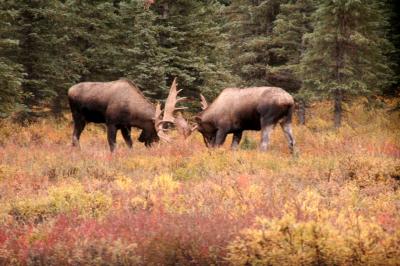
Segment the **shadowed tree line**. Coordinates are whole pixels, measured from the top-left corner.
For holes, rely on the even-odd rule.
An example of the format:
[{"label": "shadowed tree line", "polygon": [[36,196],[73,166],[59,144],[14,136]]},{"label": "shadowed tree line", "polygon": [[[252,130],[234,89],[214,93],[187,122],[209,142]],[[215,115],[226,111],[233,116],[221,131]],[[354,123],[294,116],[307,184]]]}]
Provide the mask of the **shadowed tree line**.
[{"label": "shadowed tree line", "polygon": [[334,125],[340,127],[346,104],[356,96],[363,96],[372,101],[382,94],[393,96],[398,95],[400,53],[394,49],[399,43],[399,13],[394,0],[381,1],[375,0],[267,0],[203,0],[109,1],[91,0],[39,1],[0,1],[0,116],[6,117],[12,114],[21,120],[34,118],[46,111],[58,117],[67,106],[66,91],[73,84],[84,81],[107,81],[124,77],[134,80],[147,96],[156,99],[164,99],[173,78],[177,77],[184,94],[193,100],[187,104],[194,108],[198,108],[197,97],[200,92],[213,99],[225,86],[279,86],[293,94],[296,98],[300,122],[305,124],[306,108],[311,102],[322,99],[331,99],[333,103]]}]

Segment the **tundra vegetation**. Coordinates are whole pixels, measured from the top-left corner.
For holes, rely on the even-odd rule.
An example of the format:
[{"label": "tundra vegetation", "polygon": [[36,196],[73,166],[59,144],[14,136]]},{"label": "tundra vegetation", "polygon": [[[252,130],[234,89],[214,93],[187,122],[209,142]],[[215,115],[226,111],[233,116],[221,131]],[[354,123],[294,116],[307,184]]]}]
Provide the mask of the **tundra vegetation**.
[{"label": "tundra vegetation", "polygon": [[[333,130],[329,118],[330,103],[325,102],[311,106],[307,126],[300,125],[295,121],[293,128],[300,153],[299,158],[293,159],[288,150],[284,133],[279,130],[273,131],[268,153],[258,153],[259,132],[245,132],[239,150],[231,151],[229,142],[217,149],[209,149],[204,146],[201,134],[195,132],[185,141],[176,133],[172,132],[172,144],[160,143],[148,148],[139,143],[134,143],[134,150],[127,148],[121,135],[117,137],[118,149],[111,155],[105,137],[105,126],[90,124],[80,139],[84,149],[78,150],[70,145],[71,122],[69,117],[64,123],[46,119],[24,126],[5,121],[1,121],[0,176],[0,264],[43,265],[85,264],[152,265],[250,265],[377,265],[398,265],[400,254],[400,148],[398,112],[388,114],[386,109],[365,111],[361,103],[352,106],[345,123],[340,130]],[[133,129],[132,136],[137,138],[141,131]]]},{"label": "tundra vegetation", "polygon": [[[0,265],[400,265],[400,137],[399,109],[400,67],[400,5],[394,0],[177,0],[91,0],[40,1],[8,0],[0,3]],[[176,76],[187,111],[170,119],[177,127],[168,134],[170,143],[155,143],[150,148],[133,141],[133,149],[127,149],[121,136],[115,137],[118,147],[112,155],[108,150],[105,125],[88,124],[80,139],[83,150],[71,146],[72,117],[68,109],[67,88],[83,82],[108,82],[122,78],[133,81],[151,104],[156,119],[164,119],[170,84]],[[228,127],[218,142],[220,148],[206,149],[202,135],[196,132],[188,136],[201,109],[200,92],[212,103],[224,88],[241,88],[246,87],[279,87],[290,93],[295,101],[293,131],[299,156],[294,158],[289,152],[283,131],[272,131],[267,153],[259,153],[260,133],[245,131],[239,145],[239,133],[232,139],[236,150],[229,150],[231,136],[222,144],[225,133],[235,133]],[[150,131],[162,134],[169,126],[155,122]],[[132,128],[131,137],[148,142],[139,130]],[[124,138],[130,147],[130,138]]]}]

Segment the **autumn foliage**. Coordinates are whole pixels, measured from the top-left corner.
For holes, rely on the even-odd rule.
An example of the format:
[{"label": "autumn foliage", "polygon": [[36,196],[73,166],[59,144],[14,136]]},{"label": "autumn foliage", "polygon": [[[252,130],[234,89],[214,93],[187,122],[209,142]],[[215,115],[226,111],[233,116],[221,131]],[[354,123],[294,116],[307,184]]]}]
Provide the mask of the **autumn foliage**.
[{"label": "autumn foliage", "polygon": [[43,120],[24,127],[6,121],[2,122],[0,132],[0,265],[173,265],[398,265],[400,256],[400,163],[399,114],[380,109],[366,111],[361,105],[353,105],[347,115],[346,122],[340,130],[333,130],[329,118],[329,107],[324,103],[312,107],[310,118],[306,126],[295,126],[294,131],[299,151],[298,158],[290,155],[282,132],[277,128],[272,135],[270,149],[267,153],[258,153],[259,133],[247,132],[239,151],[230,151],[228,142],[222,149],[209,150],[205,148],[200,135],[196,133],[187,140],[177,138],[173,144],[160,143],[148,149],[136,141],[132,150],[127,149],[119,135],[117,152],[110,155],[103,126],[91,126],[82,134],[81,151],[70,146],[71,127],[70,118],[63,122]]}]

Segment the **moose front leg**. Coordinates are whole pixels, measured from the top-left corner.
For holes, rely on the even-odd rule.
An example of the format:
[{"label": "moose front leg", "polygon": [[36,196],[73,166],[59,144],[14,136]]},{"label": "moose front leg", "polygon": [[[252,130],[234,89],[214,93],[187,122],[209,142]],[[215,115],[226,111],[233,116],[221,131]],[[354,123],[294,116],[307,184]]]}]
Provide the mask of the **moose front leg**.
[{"label": "moose front leg", "polygon": [[215,141],[214,146],[217,147],[221,146],[225,141],[227,134],[226,130],[222,129],[218,129],[215,137]]},{"label": "moose front leg", "polygon": [[242,136],[242,131],[235,131],[233,137],[231,147],[233,149],[237,149],[241,140]]},{"label": "moose front leg", "polygon": [[117,128],[116,126],[112,124],[108,124],[107,127],[107,137],[109,145],[111,152],[113,152],[115,150],[116,146],[116,138]]},{"label": "moose front leg", "polygon": [[211,145],[209,143],[208,139],[203,135],[203,139],[204,143],[208,149]]},{"label": "moose front leg", "polygon": [[158,135],[157,137],[157,132],[149,126],[144,128],[143,129],[138,139],[140,142],[144,142],[146,147],[151,147],[152,143],[158,141],[159,139]]}]

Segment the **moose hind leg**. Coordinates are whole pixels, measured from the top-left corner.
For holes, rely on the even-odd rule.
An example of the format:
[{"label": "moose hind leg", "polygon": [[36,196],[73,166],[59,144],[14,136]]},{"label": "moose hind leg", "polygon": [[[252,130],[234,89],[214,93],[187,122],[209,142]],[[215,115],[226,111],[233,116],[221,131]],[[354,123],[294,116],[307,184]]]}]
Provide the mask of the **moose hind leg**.
[{"label": "moose hind leg", "polygon": [[110,124],[108,125],[107,126],[107,137],[109,145],[111,152],[113,152],[115,150],[116,146],[116,137],[117,129],[115,125]]},{"label": "moose hind leg", "polygon": [[235,131],[233,137],[231,147],[233,149],[237,149],[241,140],[242,136],[242,131]]},{"label": "moose hind leg", "polygon": [[282,119],[288,123],[290,123],[291,115],[290,111],[293,109],[289,109],[289,114],[286,106],[274,105],[270,105],[265,109],[262,117],[260,123],[261,121],[262,135],[262,139],[260,147],[261,151],[265,151],[267,150],[270,137],[270,134],[278,122]]},{"label": "moose hind leg", "polygon": [[279,114],[279,110],[276,108],[269,108],[262,118],[260,122],[261,126],[261,139],[260,150],[264,152],[267,151],[270,138],[270,135],[275,126],[277,122],[277,118]]},{"label": "moose hind leg", "polygon": [[79,119],[78,118],[74,119],[74,127],[72,137],[72,145],[76,147],[78,147],[80,146],[79,142],[80,136],[85,127],[86,123],[83,119]]},{"label": "moose hind leg", "polygon": [[268,148],[268,147],[270,136],[271,133],[274,128],[274,125],[272,124],[268,124],[263,127],[261,133],[261,139],[260,150],[264,152],[266,152]]},{"label": "moose hind leg", "polygon": [[294,149],[295,141],[293,136],[291,124],[290,122],[282,121],[281,124],[280,124],[283,131],[288,142],[289,149],[292,154],[294,153]]},{"label": "moose hind leg", "polygon": [[132,148],[133,144],[131,137],[131,129],[128,127],[122,127],[121,130],[122,135],[126,144],[129,148]]}]

